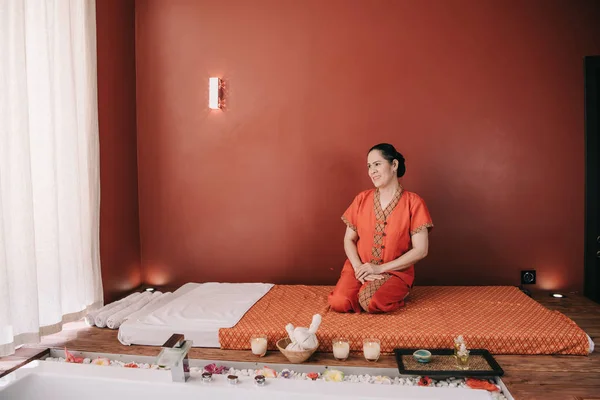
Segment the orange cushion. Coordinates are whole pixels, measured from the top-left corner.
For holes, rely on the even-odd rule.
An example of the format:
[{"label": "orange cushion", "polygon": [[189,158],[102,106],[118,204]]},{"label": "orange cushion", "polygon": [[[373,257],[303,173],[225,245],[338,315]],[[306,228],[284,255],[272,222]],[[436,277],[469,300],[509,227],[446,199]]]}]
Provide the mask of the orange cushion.
[{"label": "orange cushion", "polygon": [[381,352],[390,353],[395,348],[423,348],[427,349],[452,348],[454,336],[463,335],[468,348],[484,348],[495,354],[557,354],[588,355],[589,344],[586,334],[571,320],[559,312],[549,310],[524,294],[516,287],[503,286],[471,287],[431,286],[415,287],[407,299],[405,307],[388,314],[342,314],[329,310],[326,297],[334,287],[328,286],[276,285],[271,291],[255,304],[233,328],[220,329],[219,338],[222,349],[250,349],[250,336],[258,333],[267,334],[269,350],[277,350],[275,341],[287,336],[285,325],[290,322],[296,326],[309,326],[313,315],[319,313],[323,318],[317,334],[320,343],[319,352],[332,352],[332,338],[342,336],[350,339],[352,351],[362,351],[362,339],[369,337],[381,339]]}]

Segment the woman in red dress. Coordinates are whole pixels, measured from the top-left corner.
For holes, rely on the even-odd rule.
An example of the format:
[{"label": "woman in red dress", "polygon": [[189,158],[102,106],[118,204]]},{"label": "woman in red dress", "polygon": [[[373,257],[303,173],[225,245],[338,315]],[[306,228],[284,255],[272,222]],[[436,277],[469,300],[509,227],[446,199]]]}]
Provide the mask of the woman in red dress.
[{"label": "woman in red dress", "polygon": [[428,234],[433,225],[429,212],[423,200],[416,194],[404,190],[397,179],[405,174],[405,159],[391,144],[381,143],[370,149],[367,160],[368,172],[375,188],[359,193],[341,218],[347,225],[344,241],[344,247],[347,258],[338,281],[328,300],[332,310],[339,312],[358,312],[364,310],[370,313],[390,312],[404,305],[404,300],[413,284],[414,278],[414,264],[425,257],[428,251]]}]

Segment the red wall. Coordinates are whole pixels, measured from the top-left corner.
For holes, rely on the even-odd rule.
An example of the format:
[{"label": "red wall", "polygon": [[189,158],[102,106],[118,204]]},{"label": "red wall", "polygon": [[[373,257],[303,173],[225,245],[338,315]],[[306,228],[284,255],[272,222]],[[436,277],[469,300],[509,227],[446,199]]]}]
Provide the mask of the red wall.
[{"label": "red wall", "polygon": [[[584,169],[582,56],[600,53],[600,15],[594,2],[486,1],[230,0],[226,1],[136,0],[137,113],[141,255],[144,281],[153,284],[181,284],[188,281],[268,281],[278,283],[334,284],[344,261],[342,239],[345,227],[339,218],[356,193],[371,186],[366,173],[366,151],[371,145],[385,141],[395,144],[408,160],[404,186],[425,198],[436,224],[428,258],[417,266],[417,284],[518,284],[520,269],[537,269],[540,288],[581,290],[583,275]],[[227,84],[227,111],[208,111],[207,77],[222,76]]]},{"label": "red wall", "polygon": [[101,265],[105,302],[110,302],[120,295],[141,283],[140,244],[138,199],[136,143],[135,70],[135,17],[133,0],[97,0],[96,6],[98,77],[98,88],[101,180],[100,239]]}]

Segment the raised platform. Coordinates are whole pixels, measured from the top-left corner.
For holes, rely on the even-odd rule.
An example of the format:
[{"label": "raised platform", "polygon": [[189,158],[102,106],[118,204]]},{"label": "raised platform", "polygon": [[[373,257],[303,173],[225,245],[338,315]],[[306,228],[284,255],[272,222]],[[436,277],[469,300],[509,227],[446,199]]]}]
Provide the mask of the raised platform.
[{"label": "raised platform", "polygon": [[453,347],[453,338],[462,334],[469,348],[487,349],[491,354],[548,354],[585,355],[589,354],[590,343],[586,333],[573,321],[558,311],[549,310],[514,287],[508,286],[431,286],[415,287],[407,299],[405,307],[391,313],[373,315],[369,314],[338,313],[329,309],[326,296],[333,290],[330,286],[276,285],[250,309],[234,327],[219,330],[219,341],[222,349],[241,350],[250,349],[250,339],[253,334],[267,334],[270,350],[276,350],[276,341],[287,336],[284,326],[290,322],[296,326],[308,326],[314,314],[321,314],[322,322],[317,334],[320,345],[318,350],[322,352],[332,352],[332,339],[344,336],[350,340],[351,351],[361,352],[364,338],[380,338],[382,352],[391,353],[397,348],[445,349]]}]

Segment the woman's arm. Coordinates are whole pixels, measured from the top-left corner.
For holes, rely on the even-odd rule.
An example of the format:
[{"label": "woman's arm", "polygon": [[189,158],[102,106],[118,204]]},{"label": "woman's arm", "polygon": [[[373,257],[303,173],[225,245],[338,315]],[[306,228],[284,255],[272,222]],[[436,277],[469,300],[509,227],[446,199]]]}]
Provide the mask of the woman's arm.
[{"label": "woman's arm", "polygon": [[358,236],[357,232],[352,229],[347,227],[344,238],[344,249],[347,257],[350,262],[355,270],[363,264],[359,257],[356,242],[358,240]]},{"label": "woman's arm", "polygon": [[428,252],[428,229],[424,229],[410,237],[413,245],[412,249],[393,261],[378,266],[378,270],[375,272],[379,274],[388,271],[401,271],[409,267],[427,256]]}]

